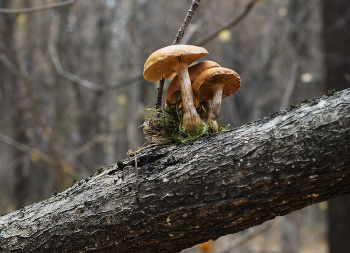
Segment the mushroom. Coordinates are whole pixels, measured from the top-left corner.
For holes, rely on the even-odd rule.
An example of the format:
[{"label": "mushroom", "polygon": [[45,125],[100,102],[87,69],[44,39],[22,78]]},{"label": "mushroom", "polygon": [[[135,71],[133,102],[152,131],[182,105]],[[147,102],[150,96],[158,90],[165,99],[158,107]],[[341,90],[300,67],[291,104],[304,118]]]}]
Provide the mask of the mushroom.
[{"label": "mushroom", "polygon": [[236,92],[240,86],[241,81],[239,75],[234,71],[230,69],[221,67],[219,68],[212,68],[204,71],[196,77],[192,84],[192,88],[195,96],[200,102],[203,101],[211,100],[211,104],[207,120],[207,124],[208,124],[216,131],[218,131],[218,125],[216,121],[218,117],[221,106],[221,100],[225,97],[230,95]]},{"label": "mushroom", "polygon": [[[167,90],[166,97],[166,107],[171,104],[174,104],[181,99],[181,85],[178,76],[175,76],[173,80],[171,82]],[[221,66],[217,63],[213,61],[203,61],[201,62],[196,64],[189,67],[188,70],[191,84],[197,76],[202,72],[207,69],[215,67],[219,67]],[[198,100],[194,98],[194,104],[197,105],[199,104]]]},{"label": "mushroom", "polygon": [[152,82],[159,81],[164,75],[164,78],[171,78],[176,72],[181,84],[181,90],[183,109],[183,127],[190,132],[194,132],[202,126],[202,122],[196,111],[193,101],[193,94],[191,86],[191,83],[188,71],[188,65],[189,65],[200,58],[209,54],[205,48],[189,45],[172,45],[160,49],[151,54],[144,64],[144,69],[143,74],[145,79]]}]

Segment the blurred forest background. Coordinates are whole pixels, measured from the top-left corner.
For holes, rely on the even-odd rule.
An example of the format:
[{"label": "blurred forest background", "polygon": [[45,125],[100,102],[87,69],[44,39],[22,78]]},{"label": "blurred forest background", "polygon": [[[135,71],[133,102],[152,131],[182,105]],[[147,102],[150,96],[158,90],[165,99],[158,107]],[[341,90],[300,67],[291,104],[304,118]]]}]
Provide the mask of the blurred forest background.
[{"label": "blurred forest background", "polygon": [[[146,142],[140,126],[151,113],[145,109],[155,107],[157,83],[150,83],[142,78],[143,65],[148,56],[157,49],[171,44],[191,4],[190,0],[165,1],[159,0],[78,0],[59,8],[38,11],[7,14],[6,10],[36,7],[59,2],[55,0],[0,0],[0,31],[0,213],[7,213],[50,196],[55,191],[60,191],[70,186],[74,178],[81,179],[95,173],[96,169],[125,159],[128,149],[135,150]],[[236,94],[225,99],[220,114],[223,118],[222,125],[231,124],[231,128],[260,118],[295,104],[300,104],[303,99],[317,97],[334,88],[338,90],[350,87],[349,44],[336,45],[333,40],[350,42],[343,27],[349,27],[350,2],[346,0],[329,1],[325,0],[222,0],[218,1],[202,0],[182,40],[181,44],[200,44],[202,39],[229,23],[243,13],[251,3],[250,13],[237,25],[221,31],[216,37],[202,44],[211,54],[204,58],[212,60],[239,73],[243,83]],[[213,243],[213,252],[313,252],[317,253],[328,252],[327,231],[327,211],[330,202],[317,204],[243,232],[221,238]],[[206,252],[197,246],[185,252]],[[331,34],[338,29],[339,34]],[[166,81],[165,90],[170,82]]]}]

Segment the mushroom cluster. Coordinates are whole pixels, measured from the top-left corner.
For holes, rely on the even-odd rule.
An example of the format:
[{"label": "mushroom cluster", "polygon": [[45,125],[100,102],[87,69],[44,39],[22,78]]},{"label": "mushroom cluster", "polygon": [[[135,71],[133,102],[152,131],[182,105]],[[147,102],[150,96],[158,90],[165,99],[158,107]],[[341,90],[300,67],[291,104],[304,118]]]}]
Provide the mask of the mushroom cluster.
[{"label": "mushroom cluster", "polygon": [[240,87],[240,77],[235,71],[222,67],[214,61],[204,61],[189,67],[195,61],[209,54],[206,49],[197,46],[187,45],[172,45],[160,49],[151,54],[144,64],[144,69],[143,74],[145,79],[152,82],[159,81],[162,77],[166,78],[170,78],[176,75],[170,84],[166,96],[166,107],[178,103],[182,108],[182,124],[183,128],[190,132],[195,132],[203,126],[202,118],[197,114],[197,108],[204,108],[205,114],[205,124],[207,124],[215,131],[219,131],[217,120],[221,104],[221,98],[231,95]]}]

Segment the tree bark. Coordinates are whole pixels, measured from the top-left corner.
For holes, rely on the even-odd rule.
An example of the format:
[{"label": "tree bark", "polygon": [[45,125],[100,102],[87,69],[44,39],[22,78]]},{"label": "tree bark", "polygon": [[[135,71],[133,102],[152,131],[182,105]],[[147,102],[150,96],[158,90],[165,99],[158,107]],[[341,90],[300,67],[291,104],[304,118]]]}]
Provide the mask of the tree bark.
[{"label": "tree bark", "polygon": [[196,244],[228,234],[237,232],[318,202],[324,201],[350,192],[350,89],[312,100],[299,106],[273,114],[254,122],[215,135],[202,138],[189,144],[152,146],[137,153],[138,174],[135,168],[135,157],[131,157],[126,160],[99,170],[97,175],[75,183],[72,187],[48,199],[0,217],[0,251],[9,252],[176,252]]}]

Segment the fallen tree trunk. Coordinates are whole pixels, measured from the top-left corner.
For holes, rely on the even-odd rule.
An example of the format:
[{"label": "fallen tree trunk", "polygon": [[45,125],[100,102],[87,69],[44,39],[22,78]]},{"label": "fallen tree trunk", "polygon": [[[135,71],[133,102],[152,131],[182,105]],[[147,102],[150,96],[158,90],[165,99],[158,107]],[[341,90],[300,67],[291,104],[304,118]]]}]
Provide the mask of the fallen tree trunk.
[{"label": "fallen tree trunk", "polygon": [[[212,136],[201,138],[191,144],[153,146],[138,152],[137,156],[99,170],[99,174],[76,183],[70,188],[48,199],[0,217],[0,252],[176,252],[201,242],[224,235],[237,232],[310,205],[350,192],[350,89],[328,96],[311,100],[299,106],[273,114],[262,119]],[[134,166],[137,159],[137,174]]]}]

